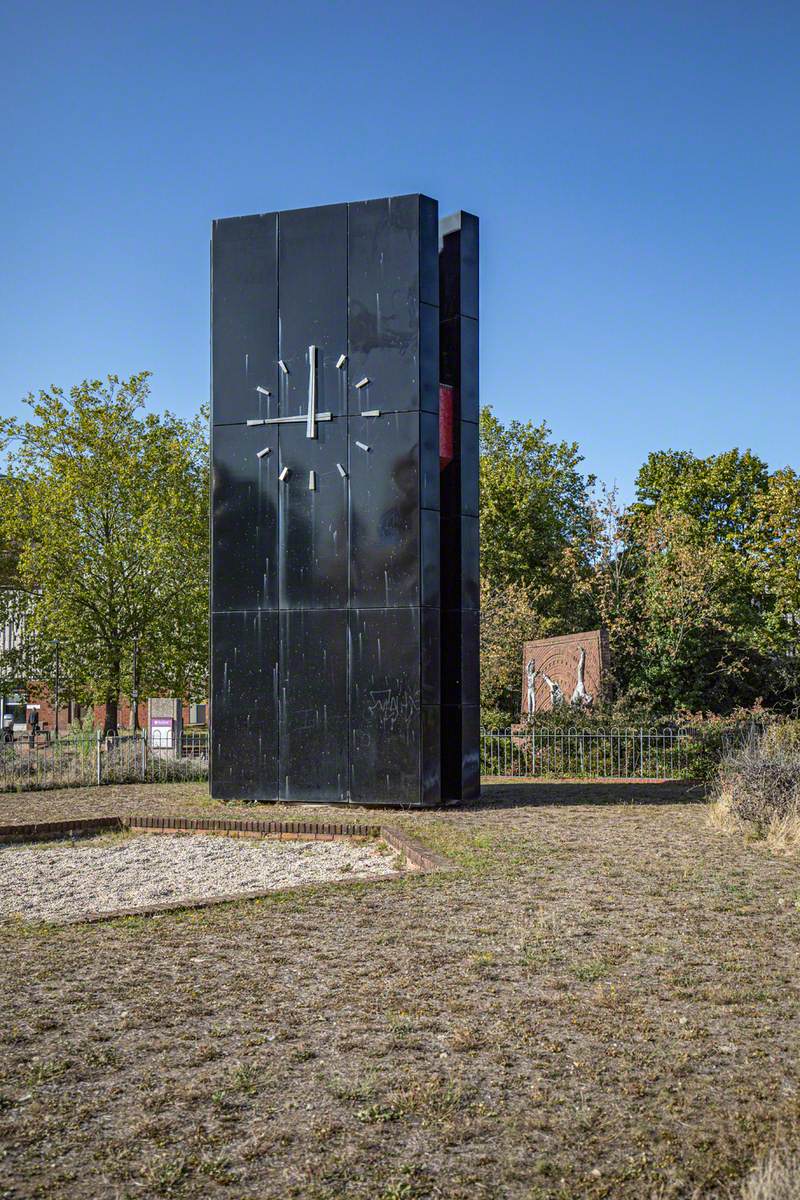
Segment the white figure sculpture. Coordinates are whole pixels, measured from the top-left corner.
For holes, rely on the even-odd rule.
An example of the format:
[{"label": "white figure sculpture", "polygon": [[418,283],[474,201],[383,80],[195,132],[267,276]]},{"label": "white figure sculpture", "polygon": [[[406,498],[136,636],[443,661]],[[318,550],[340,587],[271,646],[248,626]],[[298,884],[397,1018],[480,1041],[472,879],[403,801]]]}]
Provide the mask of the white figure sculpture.
[{"label": "white figure sculpture", "polygon": [[551,698],[551,707],[554,709],[560,707],[564,704],[564,696],[561,687],[542,670],[541,674],[544,681],[550,690]]},{"label": "white figure sculpture", "polygon": [[586,653],[585,649],[581,645],[580,650],[576,685],[571,698],[571,705],[579,707],[587,707],[591,706],[593,700],[593,696],[587,692],[584,679],[585,669]]},{"label": "white figure sculpture", "polygon": [[527,682],[527,711],[529,718],[534,718],[536,706],[535,687],[536,668],[534,659],[530,659],[527,664],[526,668]]}]

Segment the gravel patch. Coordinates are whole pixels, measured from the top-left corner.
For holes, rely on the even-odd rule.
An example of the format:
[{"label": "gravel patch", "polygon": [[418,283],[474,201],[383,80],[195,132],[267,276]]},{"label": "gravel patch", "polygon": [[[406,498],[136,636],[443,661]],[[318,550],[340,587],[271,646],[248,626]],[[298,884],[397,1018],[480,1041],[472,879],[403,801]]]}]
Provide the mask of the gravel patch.
[{"label": "gravel patch", "polygon": [[379,852],[374,845],[345,842],[298,842],[254,841],[209,835],[131,835],[94,844],[86,840],[34,846],[0,846],[0,916],[59,921],[90,913],[105,913],[128,907],[174,903],[183,900],[284,887],[393,872],[392,858]]}]

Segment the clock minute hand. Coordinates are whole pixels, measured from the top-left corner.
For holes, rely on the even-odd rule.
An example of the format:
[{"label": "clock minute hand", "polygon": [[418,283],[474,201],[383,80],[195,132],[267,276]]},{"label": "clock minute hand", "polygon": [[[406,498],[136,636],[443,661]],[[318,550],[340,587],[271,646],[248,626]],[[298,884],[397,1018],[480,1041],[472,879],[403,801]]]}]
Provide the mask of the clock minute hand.
[{"label": "clock minute hand", "polygon": [[317,381],[317,349],[316,345],[309,345],[309,374],[308,397],[307,429],[306,434],[307,438],[315,438],[317,434],[316,425]]}]

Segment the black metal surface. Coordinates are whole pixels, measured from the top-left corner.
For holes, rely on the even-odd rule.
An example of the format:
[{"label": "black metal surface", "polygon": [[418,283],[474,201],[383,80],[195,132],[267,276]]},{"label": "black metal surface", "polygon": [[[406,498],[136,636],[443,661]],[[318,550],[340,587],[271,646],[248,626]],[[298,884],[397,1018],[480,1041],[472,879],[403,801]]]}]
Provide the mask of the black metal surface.
[{"label": "black metal surface", "polygon": [[[221,425],[213,429],[214,538],[212,545],[212,604],[215,611],[276,607],[278,602],[277,570],[278,532],[278,427],[248,427],[244,425]],[[270,446],[271,452],[259,459],[256,452]]]},{"label": "black metal surface", "polygon": [[290,416],[307,411],[308,389],[308,347],[313,344],[319,348],[319,411],[346,412],[345,380],[336,363],[340,355],[347,352],[348,323],[347,318],[347,244],[348,206],[343,204],[278,213],[278,280],[280,347],[278,356],[288,368],[288,374],[279,368],[280,396],[280,416]]},{"label": "black metal surface", "polygon": [[213,329],[212,370],[213,423],[226,423],[273,415],[269,400],[255,390],[259,385],[277,395],[278,324],[277,312],[277,214],[214,221],[212,243],[212,325]]},{"label": "black metal surface", "polygon": [[272,611],[215,613],[212,617],[212,687],[211,700],[213,716],[210,741],[210,776],[213,781],[213,795],[222,799],[241,797],[257,800],[270,800],[278,794],[278,612]]},{"label": "black metal surface", "polygon": [[351,549],[350,602],[353,607],[391,607],[417,605],[421,603],[420,474],[420,417],[418,412],[382,414],[375,418],[356,416],[350,417],[350,529]]},{"label": "black metal surface", "polygon": [[348,774],[347,612],[342,610],[280,611],[279,721],[280,736],[279,794],[281,799],[299,802],[341,802],[347,799]]},{"label": "black metal surface", "polygon": [[440,335],[441,381],[454,390],[454,458],[442,471],[440,494],[441,522],[441,560],[442,758],[442,793],[445,799],[466,799],[479,795],[479,550],[478,527],[479,480],[478,463],[478,219],[466,213],[458,213],[440,222]]},{"label": "black metal surface", "polygon": [[[279,504],[279,592],[281,609],[312,608],[343,608],[347,606],[348,574],[347,478],[342,478],[336,467],[337,462],[346,462],[348,446],[346,420],[319,423],[317,438],[307,439],[305,424],[279,425],[279,467],[289,471],[287,478],[278,482]],[[311,470],[314,474],[314,489],[309,486]]]},{"label": "black metal surface", "polygon": [[[423,389],[430,405],[433,383],[438,382],[436,345],[438,341],[438,307],[428,304],[428,319],[421,337],[420,304],[421,256],[425,266],[425,285],[429,296],[438,290],[431,259],[436,243],[431,221],[431,207],[435,202],[413,195],[350,204],[349,209],[349,326],[350,412],[357,413],[373,409],[384,411],[419,411]],[[365,377],[370,383],[359,389],[356,384]],[[420,226],[421,201],[426,223]]]},{"label": "black metal surface", "polygon": [[354,803],[421,804],[421,751],[420,610],[415,608],[372,609],[350,611],[351,711],[351,798]]},{"label": "black metal surface", "polygon": [[[472,728],[462,709],[477,702],[477,429],[462,420],[477,414],[477,290],[468,319],[472,251],[477,265],[477,222],[467,235],[448,218],[441,255],[437,204],[425,196],[404,197],[215,222],[213,238],[213,313],[212,794],[223,797],[417,805],[463,796],[471,786]],[[440,472],[439,383],[450,375],[456,387],[456,462]],[[332,417],[312,425],[311,438],[305,421],[246,427],[248,419],[304,416],[309,404],[310,346],[317,369],[316,411]],[[452,298],[450,319],[440,325],[439,287]],[[449,764],[448,782],[443,782],[443,756]],[[451,604],[453,621],[439,608]]]}]

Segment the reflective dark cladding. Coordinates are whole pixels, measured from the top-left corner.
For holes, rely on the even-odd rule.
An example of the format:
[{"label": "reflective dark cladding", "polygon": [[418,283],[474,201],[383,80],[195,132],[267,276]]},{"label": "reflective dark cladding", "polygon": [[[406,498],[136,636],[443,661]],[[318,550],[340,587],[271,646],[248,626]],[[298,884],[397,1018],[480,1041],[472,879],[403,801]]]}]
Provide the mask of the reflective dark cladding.
[{"label": "reflective dark cladding", "polygon": [[[450,765],[446,796],[457,798],[471,788],[472,736],[461,707],[477,704],[477,426],[464,427],[477,416],[477,274],[471,284],[470,254],[477,265],[477,222],[463,214],[445,221],[442,257],[437,202],[415,195],[214,222],[212,249],[213,390],[212,701],[212,793],[219,797],[416,805],[438,803],[442,795],[442,752]],[[456,461],[441,474],[439,456],[439,382],[456,385]],[[316,413],[330,414],[308,438],[306,422],[247,427],[248,420],[305,416],[309,402],[311,346],[316,374]],[[447,322],[440,326],[439,286],[450,296]],[[451,613],[440,612],[442,571]],[[448,702],[448,721],[441,708],[442,688]]]}]

